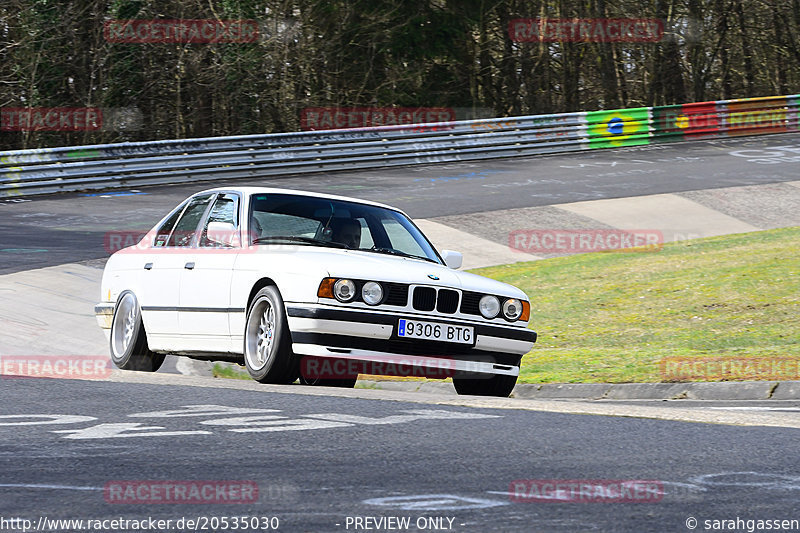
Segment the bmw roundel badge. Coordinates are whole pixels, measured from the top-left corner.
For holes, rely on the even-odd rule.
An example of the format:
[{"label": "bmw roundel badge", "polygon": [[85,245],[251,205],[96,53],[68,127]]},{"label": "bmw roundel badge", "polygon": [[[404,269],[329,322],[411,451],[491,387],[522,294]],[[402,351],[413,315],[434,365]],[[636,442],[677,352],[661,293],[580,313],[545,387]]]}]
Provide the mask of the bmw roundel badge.
[{"label": "bmw roundel badge", "polygon": [[428,274],[428,276],[426,276],[432,280],[437,280],[441,279],[437,276],[433,274]]}]

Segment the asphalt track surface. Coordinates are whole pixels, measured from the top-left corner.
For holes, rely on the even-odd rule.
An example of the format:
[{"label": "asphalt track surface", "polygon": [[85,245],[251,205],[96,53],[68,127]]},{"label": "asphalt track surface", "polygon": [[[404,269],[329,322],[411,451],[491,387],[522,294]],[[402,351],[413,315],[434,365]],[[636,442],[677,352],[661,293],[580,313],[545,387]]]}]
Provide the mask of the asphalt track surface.
[{"label": "asphalt track surface", "polygon": [[[499,531],[688,531],[686,519],[709,520],[797,519],[800,469],[796,455],[797,430],[466,407],[304,395],[299,385],[297,394],[282,394],[189,387],[19,378],[3,380],[5,397],[27,400],[6,410],[33,415],[72,415],[94,417],[83,422],[34,424],[53,420],[44,417],[0,418],[0,491],[2,516],[30,519],[114,519],[255,516],[278,517],[281,531],[389,531],[348,526],[348,517],[410,517],[409,531],[436,531],[430,527],[416,528],[417,519],[439,518],[452,531],[472,532]],[[164,482],[208,480],[251,481],[259,487],[258,500],[246,503],[118,503],[106,488],[122,481],[157,480]],[[513,502],[508,492],[514,480],[649,480],[659,483],[661,495],[628,502]],[[220,408],[273,409],[269,414],[225,412]],[[321,421],[339,427],[299,427]],[[128,424],[112,431],[105,424]]]},{"label": "asphalt track surface", "polygon": [[[608,416],[490,407],[464,399],[462,404],[397,399],[381,399],[381,391],[361,391],[357,398],[335,390],[313,396],[297,384],[280,392],[248,382],[239,389],[186,385],[189,377],[173,375],[152,383],[0,378],[0,530],[22,531],[1,520],[20,518],[37,525],[40,517],[75,519],[170,519],[174,524],[162,531],[233,531],[222,527],[176,527],[178,518],[278,517],[281,531],[435,531],[434,523],[449,531],[689,531],[690,517],[699,521],[695,531],[707,531],[704,520],[743,520],[739,529],[715,527],[715,531],[747,531],[746,520],[800,519],[796,504],[800,491],[800,461],[797,456],[797,403],[661,402],[667,414],[679,406],[748,418],[738,407],[777,408],[787,427],[692,422],[625,416],[625,410],[655,402],[599,402],[624,416]],[[730,152],[800,146],[797,134],[697,142],[534,158],[269,179],[263,185],[327,192],[372,199],[400,207],[417,219],[569,202],[798,180],[794,162],[756,163]],[[56,195],[19,202],[0,202],[0,274],[104,257],[103,236],[108,231],[146,229],[189,194],[219,182],[101,193]],[[610,480],[649,480],[660,484],[661,496],[622,503],[512,502],[508,492],[514,480]],[[259,497],[250,503],[117,503],[103,489],[121,481],[251,481],[259,487]],[[408,529],[376,527],[380,517],[409,517]],[[91,528],[51,527],[55,531],[97,530]],[[355,517],[373,519],[355,528]],[[121,527],[116,532],[145,529]]]},{"label": "asphalt track surface", "polygon": [[798,180],[795,157],[800,157],[800,134],[782,134],[768,136],[687,142],[526,158],[361,171],[328,173],[251,181],[247,180],[206,182],[167,186],[84,194],[76,193],[36,197],[30,201],[0,200],[0,274],[109,256],[103,245],[106,232],[149,229],[172,208],[195,191],[226,184],[271,186],[353,196],[385,203],[404,209],[413,219],[477,213],[521,207],[545,206],[570,202],[783,182]]}]

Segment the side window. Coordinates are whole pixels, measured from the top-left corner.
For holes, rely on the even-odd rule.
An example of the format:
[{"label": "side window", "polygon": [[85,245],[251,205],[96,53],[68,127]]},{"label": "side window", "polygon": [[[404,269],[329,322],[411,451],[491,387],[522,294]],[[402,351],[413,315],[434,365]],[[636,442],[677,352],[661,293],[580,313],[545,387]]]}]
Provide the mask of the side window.
[{"label": "side window", "polygon": [[185,247],[191,246],[198,225],[210,202],[213,195],[206,195],[197,197],[191,199],[183,214],[176,224],[167,246]]},{"label": "side window", "polygon": [[176,222],[186,206],[186,202],[184,202],[168,217],[157,231],[153,247],[165,247],[167,242]]},{"label": "side window", "polygon": [[[218,195],[210,211],[202,232],[200,240],[200,246],[206,247],[211,246],[230,246],[235,242],[239,242],[238,233],[238,195],[225,193]],[[213,236],[214,240],[209,239],[208,232],[208,227],[210,222],[222,222],[232,224],[237,230],[236,234]]]}]

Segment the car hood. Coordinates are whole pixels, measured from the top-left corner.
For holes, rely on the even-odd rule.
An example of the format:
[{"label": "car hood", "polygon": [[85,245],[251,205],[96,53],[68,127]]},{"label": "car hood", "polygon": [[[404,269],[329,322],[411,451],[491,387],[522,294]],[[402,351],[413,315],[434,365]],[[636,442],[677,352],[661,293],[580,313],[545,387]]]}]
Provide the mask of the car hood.
[{"label": "car hood", "polygon": [[457,271],[444,266],[427,261],[362,251],[331,249],[308,249],[292,253],[294,260],[301,260],[313,263],[327,271],[330,277],[344,277],[357,279],[451,287],[471,291],[487,293],[502,296],[527,299],[526,295],[514,286],[471,273]]}]

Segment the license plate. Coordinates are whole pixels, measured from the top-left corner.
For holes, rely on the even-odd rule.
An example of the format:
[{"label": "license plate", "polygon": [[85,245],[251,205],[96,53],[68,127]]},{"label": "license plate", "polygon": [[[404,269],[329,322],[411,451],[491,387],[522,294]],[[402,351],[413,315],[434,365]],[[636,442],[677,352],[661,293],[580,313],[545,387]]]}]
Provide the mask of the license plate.
[{"label": "license plate", "polygon": [[400,319],[398,325],[398,336],[406,338],[414,338],[466,344],[473,344],[474,338],[473,328],[469,327],[452,325],[405,319]]}]

